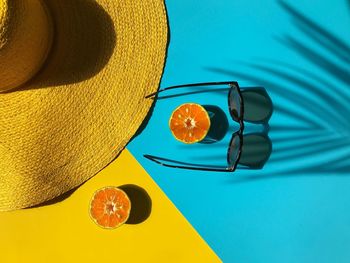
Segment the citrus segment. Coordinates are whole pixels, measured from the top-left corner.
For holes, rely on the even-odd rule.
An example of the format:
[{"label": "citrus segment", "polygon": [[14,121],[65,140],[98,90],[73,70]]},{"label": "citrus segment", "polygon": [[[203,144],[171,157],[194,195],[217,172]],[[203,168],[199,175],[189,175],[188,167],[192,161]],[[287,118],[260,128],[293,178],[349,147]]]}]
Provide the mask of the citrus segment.
[{"label": "citrus segment", "polygon": [[120,189],[116,187],[108,186],[110,187],[105,187],[96,191],[91,199],[89,212],[91,217],[95,223],[104,228],[115,228],[122,225],[128,220],[130,213],[131,207],[131,203],[128,197],[125,192]]},{"label": "citrus segment", "polygon": [[198,104],[192,103],[186,103],[181,105],[173,111],[171,116],[169,122],[170,129],[175,138],[180,141],[185,143],[190,144],[198,142],[204,139],[208,132],[210,127],[210,119],[208,114],[204,107]]}]

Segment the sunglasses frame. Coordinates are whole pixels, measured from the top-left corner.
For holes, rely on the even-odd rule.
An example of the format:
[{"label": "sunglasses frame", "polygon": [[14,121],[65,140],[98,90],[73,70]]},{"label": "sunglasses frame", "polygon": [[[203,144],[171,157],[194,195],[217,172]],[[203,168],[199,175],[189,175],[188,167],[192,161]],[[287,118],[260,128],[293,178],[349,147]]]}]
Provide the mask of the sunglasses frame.
[{"label": "sunglasses frame", "polygon": [[240,129],[238,132],[233,133],[233,134],[231,138],[227,152],[227,162],[230,163],[230,151],[232,146],[233,148],[233,141],[238,135],[239,139],[239,143],[240,142],[238,151],[235,162],[232,166],[224,168],[217,168],[205,167],[203,164],[203,167],[198,167],[192,166],[188,165],[190,166],[177,165],[173,165],[161,162],[160,160],[163,160],[171,162],[179,162],[177,161],[146,154],[142,156],[160,165],[167,167],[184,169],[191,170],[209,171],[218,172],[234,172],[236,169],[240,159],[242,153],[243,141],[243,130]]},{"label": "sunglasses frame", "polygon": [[[235,139],[238,135],[240,143],[236,159],[233,165],[229,167],[223,168],[197,167],[192,166],[174,165],[169,164],[159,161],[162,160],[173,162],[178,162],[173,160],[146,154],[142,156],[156,163],[167,167],[185,169],[206,171],[225,172],[232,172],[236,170],[239,160],[241,156],[243,143],[243,138],[242,134],[244,129],[243,114],[244,116],[244,104],[241,92],[237,81],[225,81],[221,82],[211,82],[199,83],[185,84],[173,86],[168,87],[157,91],[146,96],[145,98],[149,98],[156,99],[159,93],[169,90],[186,87],[213,86],[225,85],[229,85],[230,88],[228,96],[228,106],[231,117],[234,121],[239,123],[240,127],[239,131],[233,134],[231,138],[227,152],[227,162],[230,163],[230,152],[234,138]],[[234,91],[238,93],[240,105],[240,117],[231,109],[230,99],[231,95]]]}]

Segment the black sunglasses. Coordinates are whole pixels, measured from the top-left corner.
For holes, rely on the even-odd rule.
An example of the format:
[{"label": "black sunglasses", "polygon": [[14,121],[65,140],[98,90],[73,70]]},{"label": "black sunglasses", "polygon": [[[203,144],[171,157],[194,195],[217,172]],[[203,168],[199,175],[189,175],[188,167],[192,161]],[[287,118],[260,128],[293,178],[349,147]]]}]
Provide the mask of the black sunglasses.
[{"label": "black sunglasses", "polygon": [[[231,172],[235,171],[241,157],[243,142],[243,138],[242,134],[244,129],[244,121],[259,124],[266,124],[270,118],[272,114],[273,105],[271,100],[265,89],[260,87],[253,87],[245,88],[242,93],[236,81],[229,81],[225,82],[212,82],[191,84],[179,85],[161,89],[145,97],[147,98],[157,98],[159,94],[165,91],[171,90],[179,88],[194,87],[204,88],[210,86],[223,86],[225,91],[229,87],[228,98],[228,106],[231,118],[240,124],[240,128],[239,131],[233,134],[230,141],[227,153],[227,159],[228,167],[224,167],[200,165],[177,161],[147,154],[144,157],[161,165],[168,167],[185,169],[224,172]],[[184,95],[183,93],[179,95],[165,96],[160,99],[164,99]],[[186,94],[193,94],[213,90],[202,90],[197,92],[185,93]],[[244,108],[245,103],[249,106],[248,110]]]}]

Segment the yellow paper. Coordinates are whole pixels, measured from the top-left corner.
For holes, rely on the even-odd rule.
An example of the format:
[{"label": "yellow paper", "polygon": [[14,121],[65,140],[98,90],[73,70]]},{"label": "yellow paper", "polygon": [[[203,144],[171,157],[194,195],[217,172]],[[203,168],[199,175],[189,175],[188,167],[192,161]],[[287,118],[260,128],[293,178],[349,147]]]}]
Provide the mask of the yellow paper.
[{"label": "yellow paper", "polygon": [[[142,262],[220,262],[220,260],[155,183],[128,151],[124,150],[122,154],[110,165],[92,179],[79,188],[68,198],[61,202],[51,205],[17,211],[0,213],[0,263],[15,262]],[[114,230],[105,230],[96,225],[89,217],[88,208],[91,197],[96,189],[110,185],[119,186],[128,184],[137,185],[147,192],[151,200],[151,211],[148,218],[137,224],[126,224]],[[138,200],[140,208],[145,200]]]}]

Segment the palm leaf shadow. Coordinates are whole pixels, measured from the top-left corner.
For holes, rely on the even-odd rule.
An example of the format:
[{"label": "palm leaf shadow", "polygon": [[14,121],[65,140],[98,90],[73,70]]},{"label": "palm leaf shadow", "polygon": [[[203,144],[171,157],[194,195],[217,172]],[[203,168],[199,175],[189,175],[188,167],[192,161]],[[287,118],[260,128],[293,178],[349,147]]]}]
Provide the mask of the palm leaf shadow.
[{"label": "palm leaf shadow", "polygon": [[[329,55],[318,52],[309,44],[288,34],[276,39],[283,45],[324,73],[327,78],[315,74],[299,66],[291,65],[281,61],[262,60],[257,63],[249,63],[245,66],[264,74],[264,79],[239,71],[220,68],[206,68],[211,71],[229,76],[234,79],[239,79],[257,83],[264,86],[273,96],[283,99],[274,101],[275,115],[282,115],[297,121],[293,126],[297,133],[290,133],[291,123],[270,123],[271,140],[274,146],[274,150],[269,162],[272,167],[281,167],[282,162],[284,168],[265,176],[253,176],[257,179],[280,175],[315,174],[321,175],[330,174],[342,175],[347,174],[350,170],[350,123],[348,119],[350,115],[350,107],[348,103],[350,96],[350,46],[343,40],[291,6],[283,1],[279,1],[280,6],[292,17],[295,27],[306,36],[306,40]],[[329,160],[321,164],[317,159],[306,165],[297,166],[299,162],[306,158],[313,160],[314,155],[323,154],[331,156]],[[285,146],[286,141],[290,139],[299,141],[299,146],[293,145]],[[293,111],[292,105],[300,110]]]},{"label": "palm leaf shadow", "polygon": [[[285,2],[280,0],[279,3],[283,9],[284,9],[296,20],[294,20],[296,27],[307,35],[311,39],[316,43],[323,47],[328,51],[335,57],[337,57],[347,63],[350,63],[350,48],[345,41],[344,41],[319,25]],[[317,57],[319,57],[321,61],[328,63],[331,62],[325,60],[315,52],[307,52],[305,53],[313,54]],[[296,43],[301,43],[298,41],[294,38],[289,38]],[[303,48],[307,48],[307,46],[302,45]],[[336,67],[338,65],[333,65]]]}]

